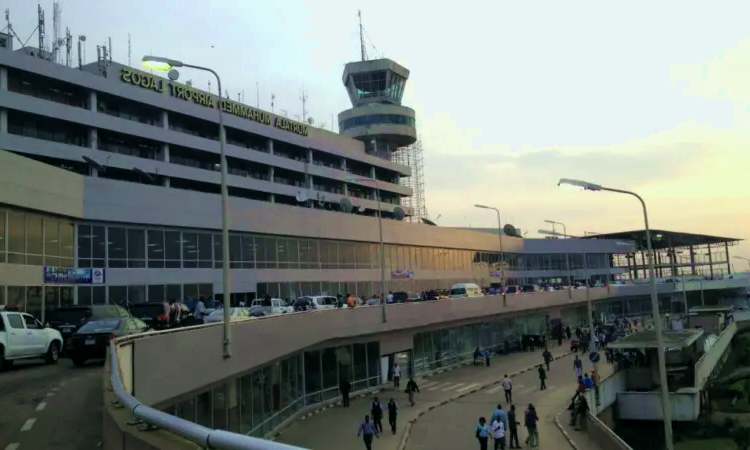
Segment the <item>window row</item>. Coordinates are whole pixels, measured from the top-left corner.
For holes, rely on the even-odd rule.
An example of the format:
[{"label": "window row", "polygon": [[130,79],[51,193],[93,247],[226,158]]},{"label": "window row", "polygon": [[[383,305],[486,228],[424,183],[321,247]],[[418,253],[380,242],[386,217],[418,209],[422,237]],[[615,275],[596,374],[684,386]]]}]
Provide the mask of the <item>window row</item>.
[{"label": "window row", "polygon": [[68,267],[74,267],[74,224],[67,220],[44,216],[13,210],[0,210],[0,263],[35,265],[39,266],[44,265]]}]

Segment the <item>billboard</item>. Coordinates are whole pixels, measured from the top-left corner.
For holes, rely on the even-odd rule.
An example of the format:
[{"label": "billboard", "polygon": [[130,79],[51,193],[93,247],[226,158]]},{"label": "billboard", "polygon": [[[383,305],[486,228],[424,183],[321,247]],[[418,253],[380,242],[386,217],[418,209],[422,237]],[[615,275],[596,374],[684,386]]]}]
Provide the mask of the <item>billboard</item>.
[{"label": "billboard", "polygon": [[43,279],[45,284],[76,285],[89,285],[104,284],[104,269],[94,268],[70,268],[50,266],[43,266]]},{"label": "billboard", "polygon": [[414,278],[414,273],[413,271],[403,270],[395,270],[391,272],[391,279],[409,279]]}]

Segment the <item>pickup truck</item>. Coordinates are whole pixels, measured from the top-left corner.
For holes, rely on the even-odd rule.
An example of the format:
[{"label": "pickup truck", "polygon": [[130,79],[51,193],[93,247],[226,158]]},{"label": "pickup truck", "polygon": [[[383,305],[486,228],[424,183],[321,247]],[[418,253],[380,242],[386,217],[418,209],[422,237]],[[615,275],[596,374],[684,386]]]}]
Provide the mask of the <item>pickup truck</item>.
[{"label": "pickup truck", "polygon": [[18,311],[1,310],[0,315],[0,370],[9,366],[16,360],[41,358],[48,364],[56,364],[63,344],[62,336],[59,331],[44,325],[31,315]]}]

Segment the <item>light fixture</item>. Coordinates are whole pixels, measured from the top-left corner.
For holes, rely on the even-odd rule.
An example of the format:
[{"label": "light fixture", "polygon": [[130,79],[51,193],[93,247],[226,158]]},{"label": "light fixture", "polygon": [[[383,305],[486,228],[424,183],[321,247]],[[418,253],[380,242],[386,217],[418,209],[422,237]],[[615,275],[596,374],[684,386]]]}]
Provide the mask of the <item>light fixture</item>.
[{"label": "light fixture", "polygon": [[183,67],[183,63],[179,61],[161,57],[147,55],[142,58],[142,63],[144,67],[154,70],[161,71],[168,71],[174,68],[179,67]]},{"label": "light fixture", "polygon": [[564,237],[565,235],[556,231],[546,230],[541,229],[537,231],[539,232],[537,233],[544,235],[560,237]]},{"label": "light fixture", "polygon": [[596,184],[584,181],[566,178],[561,178],[558,183],[558,186],[581,190],[601,191],[602,189],[601,185]]},{"label": "light fixture", "polygon": [[478,208],[487,209],[493,209],[495,208],[491,208],[487,206],[479,204],[475,204],[474,206]]}]

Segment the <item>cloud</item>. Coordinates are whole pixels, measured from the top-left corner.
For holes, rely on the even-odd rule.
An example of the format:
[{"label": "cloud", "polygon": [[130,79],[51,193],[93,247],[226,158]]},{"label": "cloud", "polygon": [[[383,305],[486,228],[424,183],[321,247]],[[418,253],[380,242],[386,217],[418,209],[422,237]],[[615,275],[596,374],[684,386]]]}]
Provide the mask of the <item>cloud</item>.
[{"label": "cloud", "polygon": [[741,41],[736,47],[722,50],[711,59],[702,62],[698,64],[676,64],[671,66],[670,75],[672,84],[679,89],[684,96],[695,96],[709,100],[722,100],[734,102],[750,102],[750,84],[747,80],[747,75],[750,71],[750,40]]}]

